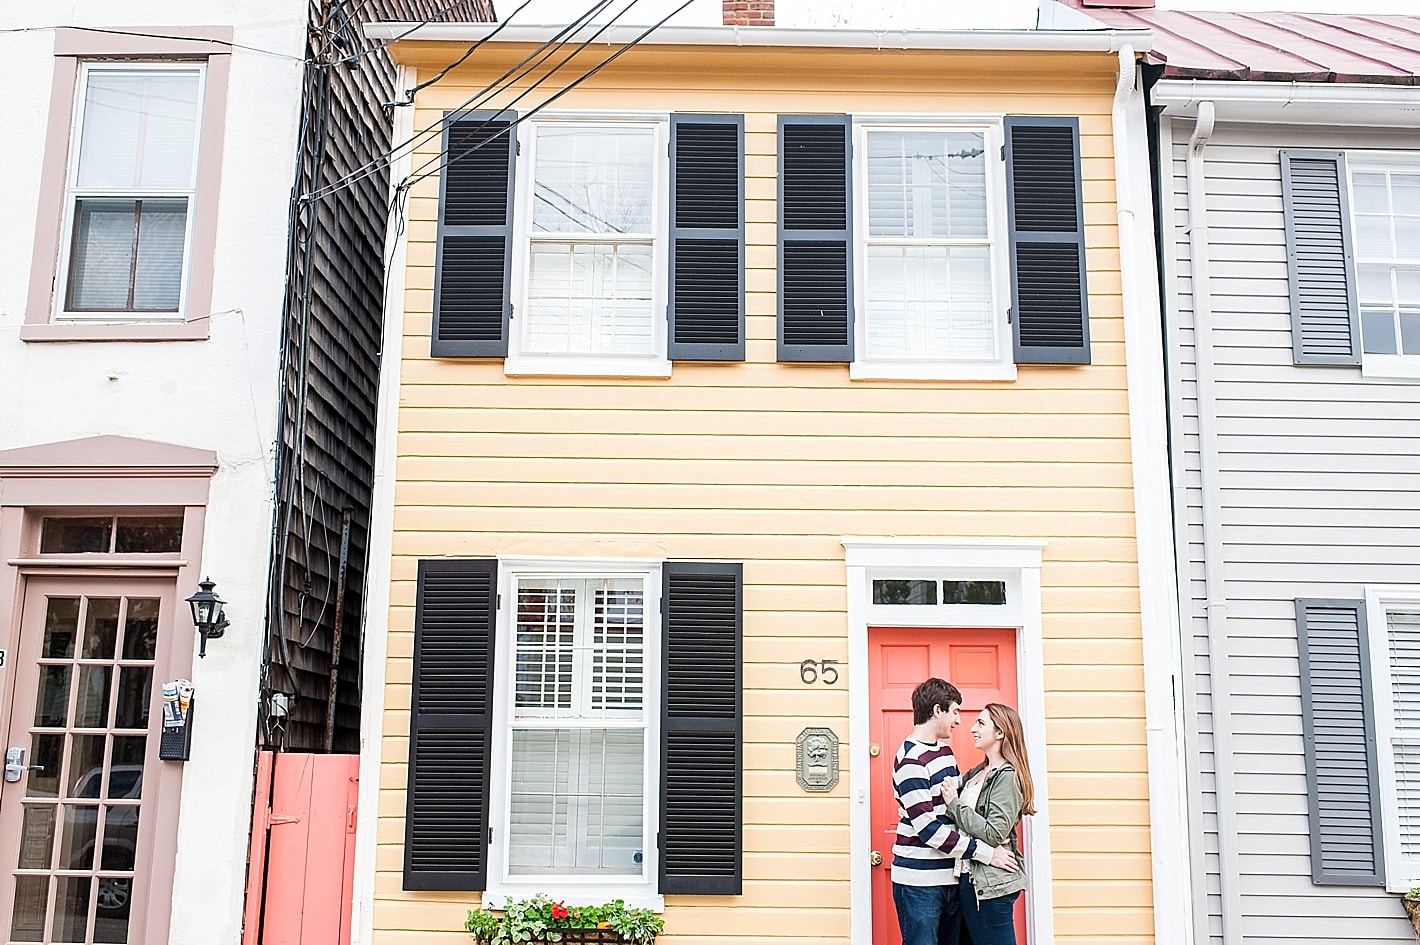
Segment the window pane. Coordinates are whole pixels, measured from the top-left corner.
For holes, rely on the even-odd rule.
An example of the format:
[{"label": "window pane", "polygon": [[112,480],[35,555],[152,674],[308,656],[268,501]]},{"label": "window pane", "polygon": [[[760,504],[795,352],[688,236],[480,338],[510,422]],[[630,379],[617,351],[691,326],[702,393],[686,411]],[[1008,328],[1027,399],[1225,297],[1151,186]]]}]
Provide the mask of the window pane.
[{"label": "window pane", "polygon": [[518,585],[515,672],[515,707],[519,715],[547,715],[572,706],[574,625],[575,619],[575,587],[560,585],[555,581],[523,581]]},{"label": "window pane", "polygon": [[653,349],[652,286],[652,245],[623,243],[585,244],[536,242],[532,244],[523,343],[525,352],[573,354],[586,353],[650,354]]},{"label": "window pane", "polygon": [[593,710],[641,709],[643,703],[644,685],[643,645],[644,597],[639,581],[632,588],[605,586],[597,587],[594,592],[593,635],[593,661],[591,685],[591,702]]},{"label": "window pane", "polygon": [[45,634],[42,645],[41,658],[64,659],[72,658],[78,633],[78,620],[80,599],[76,597],[56,597],[48,599],[45,630]]},{"label": "window pane", "polygon": [[510,874],[591,874],[640,875],[644,849],[643,791],[644,775],[644,734],[642,730],[513,730],[512,735],[512,790],[510,794],[509,867]]},{"label": "window pane", "polygon": [[96,310],[126,310],[129,303],[138,200],[81,198],[76,203],[68,308],[75,311]]},{"label": "window pane", "polygon": [[943,604],[1002,605],[1006,604],[1006,586],[1004,582],[996,581],[972,581],[948,580],[943,582]]},{"label": "window pane", "polygon": [[138,256],[133,276],[133,310],[177,312],[179,306],[186,236],[187,198],[174,199],[146,199],[141,202],[138,226]]},{"label": "window pane", "polygon": [[1392,271],[1390,267],[1373,265],[1358,265],[1359,298],[1362,304],[1390,305],[1394,300],[1394,292],[1392,282]]},{"label": "window pane", "polygon": [[1420,268],[1414,267],[1396,267],[1394,271],[1396,282],[1396,296],[1401,305],[1420,308]]},{"label": "window pane", "polygon": [[1403,214],[1420,214],[1420,174],[1407,174],[1397,173],[1392,175],[1391,181],[1393,208],[1396,213]]},{"label": "window pane", "polygon": [[73,553],[108,552],[110,547],[110,534],[112,519],[108,517],[47,517],[42,520],[40,547],[40,553]]},{"label": "window pane", "polygon": [[1407,355],[1420,355],[1420,312],[1402,312],[1399,317],[1401,333],[1401,353]]},{"label": "window pane", "polygon": [[989,249],[985,247],[871,246],[867,250],[867,349],[872,358],[989,358],[994,356],[994,329]]},{"label": "window pane", "polygon": [[98,189],[133,188],[184,190],[192,186],[198,112],[199,72],[170,70],[146,73],[94,70],[88,73],[76,183],[81,187]]},{"label": "window pane", "polygon": [[655,131],[651,128],[626,126],[546,125],[537,128],[533,202],[533,230],[544,232],[651,234],[652,228],[653,176]]},{"label": "window pane", "polygon": [[1385,173],[1359,172],[1353,175],[1353,189],[1354,211],[1358,213],[1384,213],[1389,211],[1389,201]]},{"label": "window pane", "polygon": [[181,550],[183,520],[182,516],[145,516],[141,517],[120,517],[117,523],[115,551],[119,553],[175,553]]},{"label": "window pane", "polygon": [[987,234],[984,134],[977,132],[903,131],[877,131],[868,133],[867,177],[869,229],[870,236],[936,238],[984,238]]},{"label": "window pane", "polygon": [[1363,310],[1361,314],[1362,324],[1362,333],[1364,352],[1370,354],[1398,354],[1394,314],[1390,310],[1380,311]]},{"label": "window pane", "polygon": [[1364,215],[1356,217],[1356,252],[1363,257],[1375,257],[1388,258],[1392,256],[1393,243],[1391,238],[1390,217]]},{"label": "window pane", "polygon": [[933,580],[875,579],[872,583],[873,604],[882,605],[935,605],[937,601],[937,583]]}]

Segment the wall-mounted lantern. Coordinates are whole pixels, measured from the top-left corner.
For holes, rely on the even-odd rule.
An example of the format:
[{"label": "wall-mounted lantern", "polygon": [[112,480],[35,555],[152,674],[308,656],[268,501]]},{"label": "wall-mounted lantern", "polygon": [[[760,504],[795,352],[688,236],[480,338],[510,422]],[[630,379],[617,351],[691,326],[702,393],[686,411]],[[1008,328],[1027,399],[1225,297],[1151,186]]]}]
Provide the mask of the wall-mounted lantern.
[{"label": "wall-mounted lantern", "polygon": [[215,584],[208,578],[199,583],[200,590],[188,599],[196,631],[201,637],[199,657],[205,657],[205,647],[209,638],[218,638],[224,635],[229,622],[223,612],[224,603],[213,591]]}]

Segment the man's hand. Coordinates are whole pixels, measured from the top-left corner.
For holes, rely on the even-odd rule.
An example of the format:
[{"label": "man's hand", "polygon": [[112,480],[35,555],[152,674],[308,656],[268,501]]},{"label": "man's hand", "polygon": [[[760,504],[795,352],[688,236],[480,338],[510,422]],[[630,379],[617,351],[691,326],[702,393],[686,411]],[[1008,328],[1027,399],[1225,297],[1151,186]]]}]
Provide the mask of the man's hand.
[{"label": "man's hand", "polygon": [[989,862],[991,866],[1013,872],[1019,872],[1019,866],[1013,853],[1005,846],[998,846],[993,849],[993,854]]}]

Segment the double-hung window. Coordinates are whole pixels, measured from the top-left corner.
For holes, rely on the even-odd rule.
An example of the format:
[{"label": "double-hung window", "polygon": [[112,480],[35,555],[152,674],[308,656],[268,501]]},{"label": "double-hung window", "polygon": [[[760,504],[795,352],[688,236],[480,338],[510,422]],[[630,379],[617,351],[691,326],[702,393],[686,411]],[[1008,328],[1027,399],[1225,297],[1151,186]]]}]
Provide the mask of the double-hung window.
[{"label": "double-hung window", "polygon": [[195,198],[205,65],[198,63],[96,63],[84,63],[79,77],[66,193],[61,262],[56,288],[57,314],[63,319],[179,318],[183,315]]},{"label": "double-hung window", "polygon": [[656,768],[650,710],[657,703],[647,624],[648,601],[654,603],[653,573],[581,574],[538,574],[515,571],[510,575],[511,633],[506,652],[499,655],[496,685],[508,714],[506,725],[497,728],[495,750],[506,759],[494,796],[506,798],[505,810],[495,802],[494,847],[503,853],[502,882],[544,887],[550,876],[562,883],[614,883],[622,893],[637,885],[648,887],[654,874],[650,774]]},{"label": "double-hung window", "polygon": [[1000,160],[987,160],[1001,151],[1000,123],[994,125],[858,126],[857,141],[860,211],[858,215],[859,307],[855,376],[921,376],[958,366],[976,377],[1010,369],[1009,356],[1003,361],[1001,340],[1007,328],[1001,281],[1003,254],[999,245],[1004,226],[1003,176]]},{"label": "double-hung window", "polygon": [[664,247],[665,121],[545,121],[531,123],[525,132],[520,217],[523,223],[514,263],[523,278],[513,314],[515,344],[509,354],[509,371],[566,371],[605,370],[608,363],[629,373],[667,373],[663,291]]},{"label": "double-hung window", "polygon": [[1386,375],[1403,374],[1420,375],[1420,163],[1404,166],[1371,165],[1357,160],[1351,166],[1352,214],[1364,368],[1369,372]]}]

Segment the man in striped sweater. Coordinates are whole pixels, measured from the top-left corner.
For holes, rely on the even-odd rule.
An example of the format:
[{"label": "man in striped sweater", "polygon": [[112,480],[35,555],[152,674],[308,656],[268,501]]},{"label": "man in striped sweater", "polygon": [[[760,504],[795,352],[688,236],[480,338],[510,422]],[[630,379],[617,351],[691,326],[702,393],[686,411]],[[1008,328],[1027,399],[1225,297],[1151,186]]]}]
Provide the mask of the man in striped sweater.
[{"label": "man in striped sweater", "polygon": [[940,797],[940,786],[949,778],[955,783],[960,776],[948,739],[960,720],[961,693],[955,686],[934,676],[918,685],[912,695],[914,728],[895,756],[893,771],[894,790],[900,811],[892,868],[893,897],[904,945],[958,945],[961,927],[958,896],[958,859],[972,859],[1010,870],[1018,868],[1013,855],[1006,847],[993,847],[962,834],[948,817]]}]

